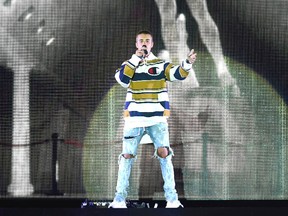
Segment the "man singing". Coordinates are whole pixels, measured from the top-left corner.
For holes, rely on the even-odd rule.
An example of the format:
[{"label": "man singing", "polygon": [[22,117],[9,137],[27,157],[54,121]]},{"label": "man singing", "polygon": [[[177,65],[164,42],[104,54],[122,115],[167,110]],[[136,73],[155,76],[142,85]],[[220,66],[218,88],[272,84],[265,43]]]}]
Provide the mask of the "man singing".
[{"label": "man singing", "polygon": [[154,156],[159,160],[161,168],[164,185],[165,198],[167,202],[166,208],[178,208],[183,206],[178,199],[178,195],[175,188],[174,171],[172,161],[173,152],[170,146],[167,119],[170,114],[170,110],[167,86],[167,81],[172,81],[184,80],[188,75],[196,58],[196,54],[192,48],[186,59],[182,61],[181,66],[159,59],[151,52],[154,44],[151,32],[147,31],[139,31],[136,36],[136,51],[129,60],[125,61],[116,72],[115,77],[118,83],[127,89],[124,113],[125,124],[124,124],[122,152],[119,157],[119,169],[115,196],[113,202],[108,206],[111,208],[127,208],[126,203],[126,198],[128,194],[129,180],[132,166],[137,154],[137,150],[142,137],[146,134],[149,135],[154,145],[155,151]]}]

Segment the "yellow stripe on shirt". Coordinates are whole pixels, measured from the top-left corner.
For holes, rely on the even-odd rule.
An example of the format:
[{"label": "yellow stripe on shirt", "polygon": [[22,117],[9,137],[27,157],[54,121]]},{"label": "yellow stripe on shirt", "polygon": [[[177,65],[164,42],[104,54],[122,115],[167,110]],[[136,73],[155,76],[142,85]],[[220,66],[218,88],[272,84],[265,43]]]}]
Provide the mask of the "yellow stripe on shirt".
[{"label": "yellow stripe on shirt", "polygon": [[158,94],[132,94],[132,99],[137,101],[138,100],[144,100],[149,99],[154,100],[158,100]]},{"label": "yellow stripe on shirt", "polygon": [[167,80],[171,81],[170,76],[170,69],[172,68],[173,64],[170,63],[166,68],[165,71],[165,76],[167,79]]},{"label": "yellow stripe on shirt", "polygon": [[129,66],[127,64],[124,69],[124,74],[129,77],[132,78],[135,72],[136,71]]},{"label": "yellow stripe on shirt", "polygon": [[179,72],[182,78],[186,78],[188,76],[189,72],[188,72],[181,67],[179,68]]},{"label": "yellow stripe on shirt", "polygon": [[156,80],[140,81],[135,81],[131,82],[129,87],[132,91],[142,90],[153,90],[160,89],[158,90],[165,89],[166,87],[166,83],[164,79],[162,80]]}]

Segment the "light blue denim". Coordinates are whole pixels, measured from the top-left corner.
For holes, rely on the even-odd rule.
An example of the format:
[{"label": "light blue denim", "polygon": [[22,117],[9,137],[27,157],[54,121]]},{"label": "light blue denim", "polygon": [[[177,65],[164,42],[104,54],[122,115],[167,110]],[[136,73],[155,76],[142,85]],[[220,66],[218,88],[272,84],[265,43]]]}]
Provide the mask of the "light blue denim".
[{"label": "light blue denim", "polygon": [[[120,202],[125,200],[128,194],[129,186],[129,179],[131,171],[132,166],[136,158],[137,154],[137,150],[141,139],[146,132],[149,135],[154,145],[155,151],[154,156],[159,160],[163,178],[164,182],[163,189],[164,189],[166,201],[172,201],[178,200],[178,195],[175,188],[174,171],[172,160],[173,152],[170,147],[168,127],[167,123],[159,123],[152,126],[136,128],[124,130],[123,143],[122,152],[119,157],[119,166],[117,183],[115,196],[114,201]],[[162,147],[166,147],[169,149],[169,153],[166,158],[162,158],[157,155],[157,149]],[[135,157],[129,159],[125,159],[122,154],[129,154],[135,156]]]}]

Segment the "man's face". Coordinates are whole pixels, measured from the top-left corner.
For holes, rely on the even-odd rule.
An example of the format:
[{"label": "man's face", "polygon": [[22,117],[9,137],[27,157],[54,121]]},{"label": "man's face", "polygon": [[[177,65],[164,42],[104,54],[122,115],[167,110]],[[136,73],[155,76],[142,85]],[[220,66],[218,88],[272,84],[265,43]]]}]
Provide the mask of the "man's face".
[{"label": "man's face", "polygon": [[149,34],[139,34],[138,36],[137,34],[136,41],[136,48],[140,50],[141,50],[143,45],[146,45],[148,53],[150,53],[151,50],[154,44],[153,41],[152,36]]}]

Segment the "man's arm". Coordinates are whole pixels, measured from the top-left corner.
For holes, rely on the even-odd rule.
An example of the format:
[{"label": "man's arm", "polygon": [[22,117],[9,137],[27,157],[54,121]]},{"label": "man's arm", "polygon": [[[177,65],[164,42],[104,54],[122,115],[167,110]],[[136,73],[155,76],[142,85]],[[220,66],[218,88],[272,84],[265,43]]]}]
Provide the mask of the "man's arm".
[{"label": "man's arm", "polygon": [[181,66],[176,66],[170,63],[166,63],[164,67],[166,79],[169,81],[183,80],[187,77],[189,73],[192,68],[192,64],[194,63],[196,59],[197,53],[194,52],[194,49],[192,49],[188,55],[186,59],[182,60]]},{"label": "man's arm", "polygon": [[137,67],[141,59],[135,53],[131,58],[123,63],[120,68],[116,70],[115,78],[118,83],[122,86],[126,88],[128,88],[131,80],[134,75],[136,67]]}]

